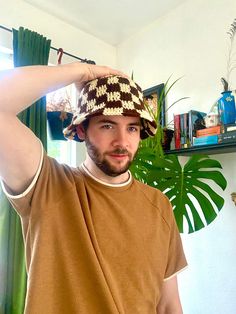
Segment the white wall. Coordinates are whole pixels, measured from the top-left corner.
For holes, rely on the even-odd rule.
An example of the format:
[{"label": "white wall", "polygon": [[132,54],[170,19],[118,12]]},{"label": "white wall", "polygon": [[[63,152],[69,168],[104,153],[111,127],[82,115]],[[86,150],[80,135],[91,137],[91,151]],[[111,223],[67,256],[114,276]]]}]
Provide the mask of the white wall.
[{"label": "white wall", "polygon": [[[18,28],[21,26],[35,31],[43,35],[52,40],[52,46],[58,48],[62,48],[66,51],[72,54],[80,57],[94,60],[98,64],[102,64],[106,63],[107,65],[116,66],[116,51],[114,47],[70,25],[51,15],[46,13],[27,3],[21,0],[0,0],[0,24],[11,29],[12,28]],[[6,35],[1,31],[0,38],[4,39]],[[68,59],[64,56],[62,60],[66,61]],[[75,61],[68,58],[69,62]]]},{"label": "white wall", "polygon": [[[176,113],[186,112],[190,109],[196,109],[208,112],[216,99],[220,97],[222,89],[220,78],[225,75],[228,38],[227,32],[236,15],[236,0],[189,0],[139,33],[119,45],[117,50],[118,62],[118,67],[130,74],[133,69],[135,79],[144,89],[166,81],[172,73],[173,80],[179,77],[184,76],[173,89],[168,101],[170,103],[174,100],[184,96],[189,96],[189,99],[180,103],[173,108]],[[236,190],[236,168],[235,161],[236,153],[211,156],[220,161],[223,167],[223,172],[228,182],[228,187],[222,194],[225,200],[225,204],[220,214],[210,226],[196,233],[189,235],[183,235],[183,242],[189,265],[188,269],[179,275],[179,284],[182,301],[185,314],[236,314],[236,209],[229,194]],[[236,69],[232,80],[234,89],[236,89]]]}]

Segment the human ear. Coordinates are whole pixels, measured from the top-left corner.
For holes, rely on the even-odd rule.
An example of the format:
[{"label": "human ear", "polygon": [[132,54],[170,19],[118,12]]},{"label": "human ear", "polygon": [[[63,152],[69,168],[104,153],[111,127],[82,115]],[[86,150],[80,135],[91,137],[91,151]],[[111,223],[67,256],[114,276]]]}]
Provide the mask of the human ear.
[{"label": "human ear", "polygon": [[79,124],[76,128],[77,134],[79,138],[79,139],[84,140],[85,140],[85,134],[86,136],[85,130],[82,124]]}]

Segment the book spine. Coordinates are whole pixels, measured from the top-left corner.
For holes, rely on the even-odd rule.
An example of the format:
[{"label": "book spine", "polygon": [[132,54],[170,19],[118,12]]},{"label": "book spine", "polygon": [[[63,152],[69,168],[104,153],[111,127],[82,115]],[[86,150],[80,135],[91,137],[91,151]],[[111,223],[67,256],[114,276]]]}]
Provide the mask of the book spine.
[{"label": "book spine", "polygon": [[197,138],[194,139],[194,146],[204,145],[208,145],[217,144],[218,142],[218,135],[210,135],[208,136],[204,136]]},{"label": "book spine", "polygon": [[176,114],[178,115],[174,115],[174,135],[175,145],[175,149],[180,149],[181,147],[181,137],[180,120],[180,114]]},{"label": "book spine", "polygon": [[193,140],[194,136],[193,131],[194,133],[194,128],[192,116],[192,112],[190,110],[188,116],[189,122],[187,123],[189,123],[188,127],[189,131],[188,130],[189,136],[189,141],[191,147],[193,144]]},{"label": "book spine", "polygon": [[224,124],[226,125],[222,124],[221,127],[221,132],[224,133],[229,132],[236,131],[236,124]]},{"label": "book spine", "polygon": [[198,138],[199,137],[210,135],[217,135],[221,133],[221,128],[220,126],[216,126],[214,127],[206,128],[201,130],[197,130],[196,134]]},{"label": "book spine", "polygon": [[180,140],[181,148],[183,148],[185,143],[184,124],[184,114],[180,114]]},{"label": "book spine", "polygon": [[232,131],[230,132],[224,133],[219,135],[218,138],[218,143],[220,143],[235,142],[236,144],[236,131]]},{"label": "book spine", "polygon": [[190,146],[189,137],[189,115],[188,113],[184,113],[184,135],[185,139],[184,148],[186,148]]}]

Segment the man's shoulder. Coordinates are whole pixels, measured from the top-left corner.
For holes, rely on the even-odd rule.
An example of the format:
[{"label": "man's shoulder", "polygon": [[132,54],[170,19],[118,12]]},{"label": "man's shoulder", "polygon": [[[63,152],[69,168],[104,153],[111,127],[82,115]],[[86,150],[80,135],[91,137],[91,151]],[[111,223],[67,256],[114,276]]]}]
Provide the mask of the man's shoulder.
[{"label": "man's shoulder", "polygon": [[154,206],[162,213],[167,211],[170,207],[172,210],[170,202],[167,196],[161,191],[158,188],[150,186],[135,179],[134,180],[134,185],[135,185],[138,192],[141,195]]},{"label": "man's shoulder", "polygon": [[61,163],[54,158],[50,156],[49,156],[45,153],[44,155],[42,167],[40,176],[44,178],[43,180],[45,179],[49,179],[53,181],[62,183],[63,184],[69,183],[76,180],[80,180],[82,177],[82,172],[78,169],[80,168],[73,167],[67,164],[63,163]]},{"label": "man's shoulder", "polygon": [[165,194],[156,187],[153,187],[134,178],[134,182],[135,186],[139,189],[144,193],[151,196],[151,197],[155,197],[166,198]]}]

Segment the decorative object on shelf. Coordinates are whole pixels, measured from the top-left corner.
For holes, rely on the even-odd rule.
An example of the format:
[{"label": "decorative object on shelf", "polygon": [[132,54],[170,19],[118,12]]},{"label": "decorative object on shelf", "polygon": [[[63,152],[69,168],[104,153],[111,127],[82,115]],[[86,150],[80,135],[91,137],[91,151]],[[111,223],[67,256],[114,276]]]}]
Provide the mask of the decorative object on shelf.
[{"label": "decorative object on shelf", "polygon": [[213,126],[218,126],[220,121],[219,120],[219,114],[214,112],[209,112],[204,118],[206,128],[215,127]]},{"label": "decorative object on shelf", "polygon": [[[219,162],[204,155],[195,155],[190,157],[186,163],[182,167],[176,155],[167,154],[163,151],[162,142],[162,127],[159,123],[160,134],[158,131],[154,137],[143,140],[140,144],[140,148],[130,169],[135,178],[147,184],[164,192],[172,204],[176,221],[180,232],[186,232],[191,233],[199,230],[203,228],[214,220],[224,204],[224,199],[207,184],[208,181],[213,182],[223,190],[225,189],[227,184],[226,180],[220,171],[216,170],[222,168]],[[170,90],[178,80],[177,80],[168,87],[168,81],[164,85],[159,100],[158,106],[160,106],[159,113],[161,112],[161,106]],[[156,115],[155,118],[158,123],[160,120],[160,116]],[[175,102],[175,103],[187,97],[185,97]]]},{"label": "decorative object on shelf", "polygon": [[232,192],[231,194],[231,198],[235,205],[236,207],[236,192]]},{"label": "decorative object on shelf", "polygon": [[[47,113],[47,118],[49,127],[50,135],[52,140],[62,140],[66,141],[67,139],[64,137],[63,130],[65,128],[70,124],[73,116],[74,108],[72,104],[71,95],[71,91],[72,87],[70,84],[69,86],[59,89],[51,93],[47,94],[47,103],[46,107]],[[61,64],[61,61],[63,53],[63,49],[59,47],[58,52],[58,64]]]},{"label": "decorative object on shelf", "polygon": [[231,91],[225,91],[223,92],[222,93],[222,97],[218,100],[218,104],[219,116],[221,124],[224,124],[235,123],[236,118],[236,114],[235,101],[234,96],[233,96]]}]

